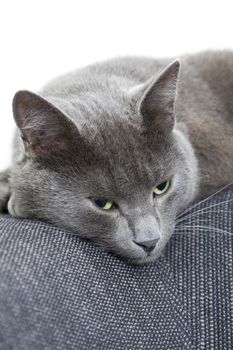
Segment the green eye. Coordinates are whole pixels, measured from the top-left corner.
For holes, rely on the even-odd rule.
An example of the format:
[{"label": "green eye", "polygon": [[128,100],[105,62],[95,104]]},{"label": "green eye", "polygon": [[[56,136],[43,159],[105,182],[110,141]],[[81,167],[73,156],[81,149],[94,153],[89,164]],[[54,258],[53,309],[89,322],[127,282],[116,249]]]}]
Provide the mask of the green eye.
[{"label": "green eye", "polygon": [[171,182],[170,180],[163,182],[156,187],[155,188],[153,191],[154,195],[158,196],[164,193],[170,188]]},{"label": "green eye", "polygon": [[95,199],[94,202],[97,206],[104,210],[109,210],[113,208],[113,202],[109,200],[101,199]]}]

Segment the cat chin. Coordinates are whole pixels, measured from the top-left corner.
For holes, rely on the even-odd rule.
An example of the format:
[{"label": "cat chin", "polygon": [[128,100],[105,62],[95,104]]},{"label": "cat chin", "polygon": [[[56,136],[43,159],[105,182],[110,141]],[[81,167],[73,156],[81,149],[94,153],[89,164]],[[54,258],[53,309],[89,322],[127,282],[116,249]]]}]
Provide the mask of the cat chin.
[{"label": "cat chin", "polygon": [[130,259],[132,258],[122,258],[126,263],[131,265],[138,266],[142,266],[150,264],[156,261],[162,254],[162,252],[158,253],[160,254],[150,255],[152,256],[147,256],[144,258],[134,259],[136,258]]},{"label": "cat chin", "polygon": [[164,250],[165,246],[164,247],[159,249],[154,252],[150,253],[149,255],[145,253],[145,254],[138,256],[140,257],[135,257],[135,255],[131,257],[128,254],[128,256],[120,254],[113,254],[116,256],[120,259],[124,261],[126,263],[130,265],[141,266],[150,264],[154,262],[160,257],[163,255]]}]

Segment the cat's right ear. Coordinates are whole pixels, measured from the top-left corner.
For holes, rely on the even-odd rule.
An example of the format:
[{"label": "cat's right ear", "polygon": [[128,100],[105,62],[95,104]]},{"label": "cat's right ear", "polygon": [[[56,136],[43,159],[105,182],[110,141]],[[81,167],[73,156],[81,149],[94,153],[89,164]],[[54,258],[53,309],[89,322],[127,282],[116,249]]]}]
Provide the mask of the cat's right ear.
[{"label": "cat's right ear", "polygon": [[177,91],[177,86],[180,68],[180,64],[179,60],[175,60],[154,78],[141,85],[137,86],[131,90],[130,95],[136,106],[137,112],[143,117],[143,126],[145,130],[152,130],[152,132],[156,131],[160,133],[166,134],[173,129],[175,121],[175,102]]},{"label": "cat's right ear", "polygon": [[32,158],[37,159],[47,159],[59,153],[66,153],[72,140],[77,139],[78,131],[74,123],[52,104],[40,96],[29,91],[18,91],[14,97],[13,102],[13,113],[16,124],[20,131],[22,139],[24,143],[26,153]]}]

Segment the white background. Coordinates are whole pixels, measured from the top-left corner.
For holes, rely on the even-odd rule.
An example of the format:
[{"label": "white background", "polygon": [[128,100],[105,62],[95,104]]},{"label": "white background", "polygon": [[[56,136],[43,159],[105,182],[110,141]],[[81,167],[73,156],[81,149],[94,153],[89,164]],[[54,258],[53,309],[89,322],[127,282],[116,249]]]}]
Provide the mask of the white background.
[{"label": "white background", "polygon": [[0,140],[0,170],[10,164],[12,134],[14,129],[14,124],[11,109],[12,97],[17,90],[22,89],[38,90],[50,79],[68,71],[93,62],[117,55],[147,55],[156,57],[167,56],[178,56],[183,53],[194,52],[205,49],[218,49],[233,48],[233,11],[232,1],[189,0],[183,1],[175,0],[167,1],[147,0],[141,1],[119,0],[115,1],[107,0],[60,1],[44,0],[36,1],[30,0],[1,1],[0,8]]}]

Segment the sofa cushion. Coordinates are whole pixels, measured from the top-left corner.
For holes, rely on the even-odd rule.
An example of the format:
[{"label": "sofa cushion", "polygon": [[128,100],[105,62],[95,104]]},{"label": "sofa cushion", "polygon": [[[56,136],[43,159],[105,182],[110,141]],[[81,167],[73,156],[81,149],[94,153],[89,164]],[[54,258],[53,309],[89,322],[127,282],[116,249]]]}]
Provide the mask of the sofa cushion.
[{"label": "sofa cushion", "polygon": [[161,257],[153,264],[140,267],[130,266],[87,241],[39,221],[21,220],[6,216],[0,217],[0,349],[7,350],[68,349],[83,350],[98,349],[102,350],[143,349],[175,350],[188,349],[231,349],[233,345],[232,331],[233,327],[233,190],[227,190],[195,205],[178,218],[175,232]]}]

